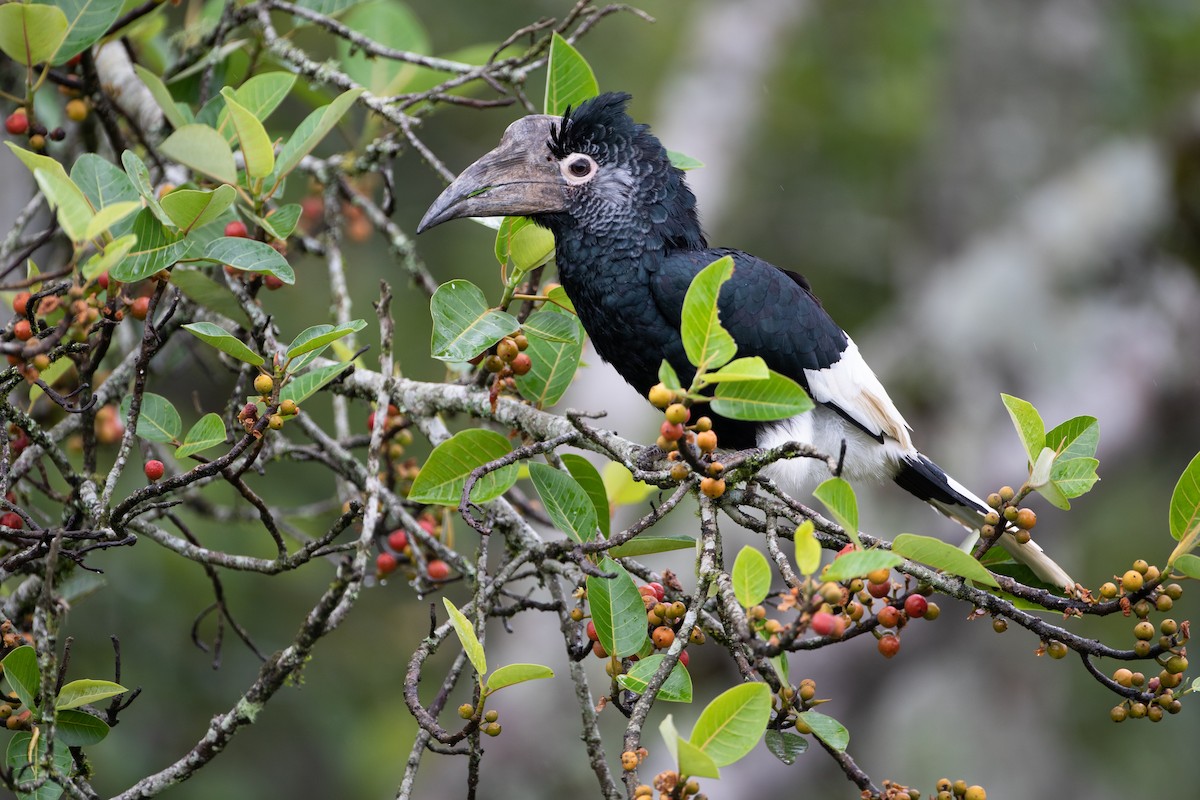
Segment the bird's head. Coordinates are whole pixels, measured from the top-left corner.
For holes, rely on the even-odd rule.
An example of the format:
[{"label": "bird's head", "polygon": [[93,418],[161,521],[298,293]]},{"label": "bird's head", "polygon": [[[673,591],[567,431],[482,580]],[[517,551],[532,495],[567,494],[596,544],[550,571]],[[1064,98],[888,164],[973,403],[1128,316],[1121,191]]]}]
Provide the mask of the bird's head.
[{"label": "bird's head", "polygon": [[418,226],[418,233],[451,219],[475,216],[528,216],[560,235],[568,230],[596,236],[635,232],[645,238],[658,231],[668,246],[703,246],[695,211],[695,198],[684,182],[681,171],[672,166],[664,148],[645,125],[635,123],[624,110],[631,96],[623,93],[606,93],[589,100],[560,117],[549,115],[527,115],[509,126],[497,147],[463,171],[433,203]]}]

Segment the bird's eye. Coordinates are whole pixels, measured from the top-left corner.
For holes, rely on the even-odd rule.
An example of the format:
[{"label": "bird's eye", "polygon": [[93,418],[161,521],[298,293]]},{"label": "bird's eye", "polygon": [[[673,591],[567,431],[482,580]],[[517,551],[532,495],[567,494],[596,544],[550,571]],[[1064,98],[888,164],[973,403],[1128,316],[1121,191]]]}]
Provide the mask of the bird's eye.
[{"label": "bird's eye", "polygon": [[561,164],[561,170],[568,183],[575,184],[582,184],[591,179],[598,167],[594,159],[585,154],[579,153],[568,156]]}]

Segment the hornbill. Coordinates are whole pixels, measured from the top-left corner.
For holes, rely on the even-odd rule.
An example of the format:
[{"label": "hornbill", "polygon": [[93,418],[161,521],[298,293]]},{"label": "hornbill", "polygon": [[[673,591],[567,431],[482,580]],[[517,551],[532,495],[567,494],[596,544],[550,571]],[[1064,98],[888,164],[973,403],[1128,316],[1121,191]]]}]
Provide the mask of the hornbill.
[{"label": "hornbill", "polygon": [[[809,443],[828,455],[842,453],[842,474],[850,480],[889,479],[968,528],[978,529],[989,508],[913,446],[909,427],[847,333],[825,311],[804,277],[739,250],[709,247],[699,224],[695,196],[648,126],[635,123],[627,113],[628,93],[605,93],[562,115],[528,115],[509,125],[498,146],[466,169],[433,203],[418,226],[418,233],[451,219],[478,216],[525,216],[554,233],[559,277],[599,355],[644,396],[658,381],[659,364],[666,358],[686,385],[695,371],[687,359],[680,335],[681,308],[693,276],[714,260],[731,255],[735,271],[719,292],[718,308],[721,321],[737,343],[739,356],[761,356],[771,369],[793,378],[807,390],[817,405],[808,412],[780,422],[752,423],[720,419],[714,422],[723,446],[768,448],[790,441]],[[802,496],[826,476],[827,464],[813,458],[772,463],[766,471],[791,497]],[[1049,584],[1062,588],[1074,584],[1070,577],[1033,542],[1021,544],[1007,531],[1000,539],[1002,546]]]}]

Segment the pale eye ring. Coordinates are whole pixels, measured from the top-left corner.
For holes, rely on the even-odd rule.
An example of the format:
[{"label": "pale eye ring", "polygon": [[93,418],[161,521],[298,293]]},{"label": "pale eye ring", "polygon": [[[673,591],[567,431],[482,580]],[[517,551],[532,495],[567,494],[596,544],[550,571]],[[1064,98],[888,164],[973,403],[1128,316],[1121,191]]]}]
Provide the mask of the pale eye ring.
[{"label": "pale eye ring", "polygon": [[560,169],[567,182],[573,184],[581,184],[590,180],[598,168],[596,161],[591,157],[582,153],[576,153],[570,155],[560,163]]}]

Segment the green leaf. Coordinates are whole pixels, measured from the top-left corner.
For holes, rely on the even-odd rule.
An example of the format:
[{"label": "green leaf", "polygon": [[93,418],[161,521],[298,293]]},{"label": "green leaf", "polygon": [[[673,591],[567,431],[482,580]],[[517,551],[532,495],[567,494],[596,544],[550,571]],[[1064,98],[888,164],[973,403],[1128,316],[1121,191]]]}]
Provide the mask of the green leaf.
[{"label": "green leaf", "polygon": [[[11,142],[4,142],[8,147],[29,169],[51,208],[55,210],[58,221],[69,238],[77,244],[86,241],[86,228],[95,212],[83,191],[71,179],[57,160],[22,149]],[[42,8],[59,13],[56,9],[40,6],[28,6],[18,3],[0,4],[0,12],[15,8]],[[0,19],[0,31],[4,26]]]},{"label": "green leaf", "polygon": [[732,764],[750,752],[764,733],[770,717],[771,705],[771,691],[764,683],[753,682],[739,685],[727,690],[710,702],[702,712],[693,729],[689,741],[710,756],[718,767]]},{"label": "green leaf", "polygon": [[573,303],[568,296],[562,286],[554,286],[546,295],[553,307],[569,313],[573,315],[576,313]]},{"label": "green leaf", "polygon": [[160,151],[169,158],[214,179],[220,183],[237,185],[237,172],[232,151],[224,138],[211,126],[200,124],[189,124],[176,129],[160,146]]},{"label": "green leaf", "polygon": [[706,384],[723,382],[768,380],[770,376],[770,372],[765,362],[760,356],[749,357],[734,359],[718,370],[704,374],[703,379]]},{"label": "green leaf", "polygon": [[695,158],[673,150],[667,150],[668,157],[672,165],[679,169],[686,171],[703,167],[704,163]]},{"label": "green leaf", "polygon": [[547,68],[547,84],[543,107],[544,113],[551,115],[563,115],[568,107],[576,107],[583,101],[599,94],[598,83],[590,66],[577,50],[556,32],[552,37]]},{"label": "green leaf", "polygon": [[189,124],[192,120],[186,118],[166,86],[158,75],[139,64],[134,64],[134,69],[137,75],[147,87],[162,111],[166,119],[173,128],[177,129]]},{"label": "green leaf", "polygon": [[141,159],[131,151],[125,150],[122,154],[122,163],[126,171],[128,180],[158,220],[165,225],[173,224],[161,207],[156,196],[154,187],[151,182],[149,170]]},{"label": "green leaf", "polygon": [[610,534],[610,513],[606,490],[600,474],[592,464],[583,456],[576,454],[565,454],[560,457],[563,464],[574,479],[585,491],[595,511],[597,522],[602,534],[606,539]]},{"label": "green leaf", "polygon": [[932,537],[905,533],[897,537],[893,542],[892,551],[914,561],[920,562],[949,573],[992,587],[999,587],[994,578],[980,563],[969,554],[951,545]]},{"label": "green leaf", "polygon": [[38,1],[56,7],[63,12],[68,23],[65,39],[54,54],[53,63],[57,65],[63,64],[82,51],[100,40],[116,20],[123,6],[122,0],[54,0],[50,2]]},{"label": "green leaf", "polygon": [[822,550],[821,546],[815,535],[815,528],[811,520],[806,520],[795,529],[794,538],[795,558],[799,571],[805,576],[815,574],[820,565]]},{"label": "green leaf", "polygon": [[859,550],[864,549],[857,535],[859,519],[856,497],[852,486],[841,477],[832,477],[821,483],[813,492],[813,496],[823,503],[835,520],[844,530]]},{"label": "green leaf", "polygon": [[839,582],[865,576],[871,572],[885,568],[890,569],[903,563],[903,558],[887,550],[878,549],[851,551],[836,558],[821,574],[821,580]]},{"label": "green leaf", "polygon": [[622,506],[639,504],[656,491],[656,487],[634,479],[631,472],[621,464],[616,462],[607,462],[602,469],[602,477],[610,503],[614,506]]},{"label": "green leaf", "polygon": [[89,281],[94,279],[102,273],[111,271],[117,264],[121,262],[137,243],[137,238],[133,233],[120,237],[106,244],[101,252],[97,253],[87,261],[82,270],[84,279]]},{"label": "green leaf", "polygon": [[205,415],[189,429],[180,447],[175,450],[175,457],[181,459],[186,458],[194,454],[225,443],[227,434],[224,422],[218,414],[210,413]]},{"label": "green leaf", "polygon": [[573,343],[578,343],[581,338],[578,323],[573,315],[547,310],[536,310],[522,324],[522,330],[528,336],[534,336],[550,342]]},{"label": "green leaf", "polygon": [[516,377],[517,388],[522,397],[541,409],[548,408],[558,402],[568,389],[578,369],[583,349],[585,335],[581,324],[574,314],[555,308],[544,310],[545,314],[561,317],[565,322],[564,329],[571,331],[572,341],[558,342],[534,335],[528,337],[529,345],[526,351],[532,362],[531,370],[524,375]]},{"label": "green leaf", "polygon": [[198,304],[237,322],[246,322],[245,312],[241,308],[236,297],[227,287],[216,282],[199,270],[177,268],[171,272],[171,283],[179,288],[184,295]]},{"label": "green leaf", "polygon": [[126,688],[111,681],[88,679],[70,681],[62,687],[58,692],[55,704],[56,711],[75,708],[83,705],[97,702],[127,692]]},{"label": "green leaf", "polygon": [[1195,532],[1200,523],[1200,452],[1190,462],[1178,480],[1172,494],[1169,509],[1169,529],[1173,539],[1180,540]]},{"label": "green leaf", "polygon": [[1094,457],[1097,450],[1099,438],[1099,426],[1096,418],[1089,416],[1078,416],[1064,422],[1045,434],[1044,445],[1055,450],[1060,460]]},{"label": "green leaf", "polygon": [[265,218],[255,218],[274,239],[285,240],[294,232],[302,213],[302,206],[296,202],[282,206],[274,210]]},{"label": "green leaf", "polygon": [[56,714],[56,726],[55,741],[65,747],[86,747],[100,742],[108,735],[110,728],[104,721],[84,712],[73,710],[58,710]]},{"label": "green leaf", "polygon": [[611,558],[605,557],[597,566],[602,573],[615,573],[616,577],[611,579],[589,575],[586,580],[588,599],[599,642],[610,655],[622,658],[639,653],[647,639],[646,613],[644,603],[633,580],[623,567]]},{"label": "green leaf", "polygon": [[556,526],[574,540],[581,543],[595,539],[598,523],[595,508],[586,491],[569,475],[546,464],[531,463],[529,467],[530,477],[547,513]]},{"label": "green leaf", "polygon": [[66,16],[60,9],[49,6],[12,2],[0,6],[0,50],[18,63],[29,66],[49,61],[60,48],[67,34],[69,24]]},{"label": "green leaf", "polygon": [[673,715],[667,714],[659,725],[659,731],[664,741],[672,762],[678,762],[678,743],[684,741],[678,734],[673,721]]},{"label": "green leaf", "polygon": [[518,321],[510,314],[488,307],[484,293],[471,282],[464,280],[453,280],[439,286],[432,297],[430,307],[433,323],[431,349],[434,359],[455,362],[468,361],[503,338],[515,332],[519,327]]},{"label": "green leaf", "polygon": [[678,770],[681,775],[689,777],[707,777],[716,779],[720,777],[718,766],[712,758],[700,748],[685,739],[679,738],[676,745],[678,752]]},{"label": "green leaf", "polygon": [[291,359],[317,349],[343,337],[362,330],[366,327],[366,321],[357,319],[336,326],[325,324],[310,327],[301,332],[291,344],[287,352],[287,358]]},{"label": "green leaf", "polygon": [[1176,558],[1172,565],[1174,570],[1190,578],[1200,580],[1200,557],[1192,553],[1186,553]]},{"label": "green leaf", "polygon": [[87,240],[97,239],[102,234],[111,230],[120,222],[142,208],[141,200],[130,200],[110,204],[95,213],[87,225],[84,235]]},{"label": "green leaf", "polygon": [[134,219],[131,233],[137,237],[137,242],[126,258],[109,270],[111,276],[118,281],[130,283],[142,280],[171,266],[185,255],[188,245],[183,238],[168,230],[156,217],[151,209],[145,208]]},{"label": "green leaf", "polygon": [[341,375],[350,367],[352,363],[348,361],[313,370],[293,378],[280,390],[280,401],[291,400],[299,405],[318,391]]},{"label": "green leaf", "polygon": [[163,210],[175,225],[185,234],[218,218],[236,199],[236,190],[230,184],[223,184],[214,190],[200,190],[178,189],[163,196],[159,201]]},{"label": "green leaf", "polygon": [[[171,443],[176,441],[182,432],[182,422],[176,409],[165,397],[147,392],[143,394],[136,432],[138,436],[148,441],[163,443]],[[132,402],[132,395],[126,395],[119,408],[121,415],[127,419]]]},{"label": "green leaf", "polygon": [[663,359],[659,367],[658,376],[661,383],[667,388],[676,393],[682,391],[682,386],[679,377],[667,359]]},{"label": "green leaf", "polygon": [[764,740],[768,750],[786,765],[792,765],[796,760],[798,756],[806,752],[808,745],[808,740],[797,734],[789,731],[767,730]]},{"label": "green leaf", "polygon": [[[484,429],[468,429],[458,433],[440,444],[433,450],[414,481],[408,498],[411,502],[435,504],[458,507],[466,480],[476,468],[507,455],[512,449],[507,439],[499,433]],[[516,480],[518,468],[516,464],[510,464],[485,475],[474,485],[470,497],[472,502],[481,503],[498,497],[510,488]]]},{"label": "green leaf", "polygon": [[[252,76],[236,89],[231,90],[234,101],[260,122],[264,121],[286,97],[295,84],[296,76],[292,73],[281,71],[271,71]],[[221,110],[215,127],[231,145],[237,140],[236,123],[227,106]]]},{"label": "green leaf", "polygon": [[229,87],[225,87],[220,91],[225,100],[227,110],[238,139],[243,156],[247,175],[253,179],[265,178],[273,173],[275,164],[272,142],[263,125],[253,113],[237,101],[233,90]]},{"label": "green leaf", "polygon": [[1050,471],[1056,456],[1054,449],[1047,447],[1043,447],[1033,462],[1028,483],[1032,488],[1037,489],[1047,484],[1050,479]]},{"label": "green leaf", "polygon": [[281,254],[268,244],[247,238],[239,237],[220,237],[209,243],[204,249],[203,258],[243,271],[274,275],[286,284],[291,286],[295,281],[295,275],[291,266]]},{"label": "green leaf", "polygon": [[12,689],[27,709],[35,709],[34,700],[39,691],[40,681],[40,672],[34,647],[27,645],[21,645],[7,654],[0,663],[3,667],[4,676]]},{"label": "green leaf", "polygon": [[844,752],[849,744],[849,731],[839,722],[833,718],[815,711],[800,712],[798,716],[812,729],[814,735],[823,742],[838,752]]},{"label": "green leaf", "polygon": [[296,128],[280,150],[272,178],[268,183],[272,185],[272,193],[279,183],[316,147],[341,119],[354,102],[364,91],[360,88],[355,88],[341,94],[330,103],[310,113]]},{"label": "green leaf", "polygon": [[1034,463],[1046,443],[1044,423],[1040,415],[1031,403],[1007,394],[1001,394],[1001,398],[1023,443],[1030,465]]},{"label": "green leaf", "polygon": [[746,545],[739,552],[735,560],[731,575],[734,591],[739,603],[747,609],[759,604],[765,599],[769,591],[772,577],[770,565],[765,556],[752,546]]},{"label": "green leaf", "polygon": [[734,265],[731,256],[726,256],[711,263],[698,273],[692,281],[686,294],[682,308],[681,327],[682,340],[688,359],[693,365],[707,369],[719,368],[731,359],[737,351],[737,346],[732,337],[719,322],[718,301],[721,286],[733,275]]},{"label": "green leaf", "polygon": [[753,421],[768,421],[788,418],[813,409],[813,402],[801,386],[792,379],[774,371],[769,371],[769,378],[765,380],[723,382],[718,384],[711,406],[716,413],[735,419]]},{"label": "green leaf", "polygon": [[482,646],[471,622],[448,598],[443,597],[443,603],[446,609],[457,636],[473,666],[481,679],[487,671],[486,657]]},{"label": "green leaf", "polygon": [[1072,498],[1080,496],[1088,492],[1099,479],[1096,470],[1099,464],[1097,459],[1088,457],[1072,458],[1064,460],[1061,456],[1054,463],[1051,473],[1051,481],[1062,493],[1067,498]]},{"label": "green leaf", "polygon": [[554,672],[548,667],[537,664],[516,663],[504,666],[496,669],[488,678],[486,687],[489,695],[505,687],[529,681],[554,677]]},{"label": "green leaf", "polygon": [[678,550],[694,549],[696,545],[696,539],[689,535],[685,534],[654,536],[642,534],[621,545],[610,548],[607,552],[614,558],[634,557]]},{"label": "green leaf", "polygon": [[536,225],[527,217],[504,217],[497,232],[495,247],[496,255],[502,267],[506,267],[511,261],[514,272],[514,278],[548,262],[555,252],[555,241],[553,235],[549,230]]},{"label": "green leaf", "polygon": [[76,160],[70,172],[70,178],[83,193],[93,209],[101,209],[111,205],[139,200],[140,195],[125,172],[108,160],[93,153],[86,153]]},{"label": "green leaf", "polygon": [[[635,662],[626,673],[618,676],[617,681],[625,689],[640,695],[644,692],[651,678],[658,669],[666,654],[654,654]],[[682,663],[677,662],[669,674],[656,696],[657,700],[668,702],[679,702],[688,703],[692,702],[693,689],[690,675]]]},{"label": "green leaf", "polygon": [[[8,769],[21,782],[33,781],[44,776],[41,765],[44,761],[47,753],[47,741],[45,737],[39,737],[35,747],[31,733],[22,731],[13,735],[9,742],[6,757]],[[48,779],[35,792],[20,795],[21,800],[57,800],[63,793],[63,787]],[[52,760],[55,773],[69,776],[73,762],[70,752],[64,747],[57,747],[52,752]],[[31,749],[35,750],[32,762],[29,757]]]},{"label": "green leaf", "polygon": [[[404,4],[387,0],[375,0],[362,3],[343,16],[342,21],[353,30],[366,36],[383,46],[419,54],[428,54],[431,50],[427,34],[416,15]],[[338,58],[345,72],[355,81],[377,95],[391,95],[400,93],[417,72],[416,65],[393,59],[367,56],[347,40],[338,37]]]},{"label": "green leaf", "polygon": [[246,344],[215,324],[208,322],[199,322],[182,325],[182,327],[208,344],[237,359],[255,366],[261,366],[265,361],[262,356],[250,349]]}]

